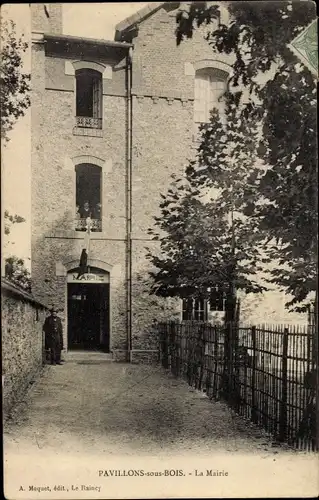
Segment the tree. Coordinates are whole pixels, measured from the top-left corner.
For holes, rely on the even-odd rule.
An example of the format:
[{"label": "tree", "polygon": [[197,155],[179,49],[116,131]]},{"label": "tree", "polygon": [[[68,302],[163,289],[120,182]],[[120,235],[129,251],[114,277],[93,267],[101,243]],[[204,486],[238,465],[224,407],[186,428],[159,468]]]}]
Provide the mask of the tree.
[{"label": "tree", "polygon": [[[23,55],[27,49],[28,45],[23,39],[23,37],[17,37],[15,23],[12,20],[1,22],[0,72],[0,100],[1,122],[1,138],[4,139],[4,143],[9,140],[8,134],[13,127],[17,119],[24,115],[30,104],[29,94],[30,88],[30,75],[23,72]],[[24,267],[23,261],[13,256],[5,260],[5,276],[9,279],[13,280],[24,287],[28,287],[28,272]],[[9,235],[12,224],[24,222],[24,218],[18,215],[11,215],[6,209],[2,214],[2,221],[4,228],[4,234]],[[1,174],[4,175],[3,168]]]},{"label": "tree", "polygon": [[[25,266],[24,260],[14,255],[12,255],[4,259],[4,274],[7,279],[26,291],[31,292],[31,274]],[[11,215],[8,210],[5,210],[4,215],[5,224],[4,225],[4,233],[7,237],[10,234],[11,228],[13,224],[26,222],[24,218],[18,215]],[[8,244],[8,241],[5,243]]]},{"label": "tree", "polygon": [[216,109],[212,112],[210,122],[202,127],[201,138],[196,157],[187,167],[183,178],[174,178],[166,195],[162,195],[161,216],[155,218],[156,230],[150,229],[149,233],[155,239],[160,241],[160,256],[150,253],[148,257],[156,268],[151,274],[154,281],[153,292],[162,296],[197,297],[208,297],[210,288],[217,286],[225,290],[226,298],[226,320],[234,321],[234,290],[243,290],[254,293],[262,291],[266,288],[255,280],[255,276],[261,269],[261,253],[258,245],[259,235],[254,227],[255,221],[244,216],[243,209],[255,200],[257,180],[255,164],[256,158],[256,137],[258,132],[255,123],[247,118],[243,119],[235,106],[231,104],[226,107],[226,117],[222,122]]},{"label": "tree", "polygon": [[8,133],[12,128],[17,119],[23,115],[30,104],[29,93],[30,87],[29,83],[30,79],[30,75],[22,71],[23,65],[23,53],[27,50],[28,44],[24,41],[23,37],[17,37],[15,23],[11,20],[2,22],[1,30],[0,69],[0,91],[1,113],[1,130],[2,138],[8,140]]},{"label": "tree", "polygon": [[19,258],[15,256],[11,256],[5,259],[5,277],[10,281],[27,292],[31,292],[31,276],[29,270],[25,266],[23,259]]},{"label": "tree", "polygon": [[4,231],[5,235],[9,235],[10,233],[11,228],[12,224],[25,222],[25,219],[22,217],[16,214],[14,215],[10,214],[8,210],[5,210],[4,215],[5,222],[5,226]]},{"label": "tree", "polygon": [[[279,266],[270,272],[270,281],[275,283],[294,298],[286,305],[295,307],[316,290],[317,219],[316,202],[317,198],[316,167],[316,89],[314,77],[286,47],[316,16],[315,5],[310,2],[230,2],[229,7],[230,21],[227,26],[222,24],[208,33],[207,40],[214,51],[226,54],[234,54],[233,75],[229,82],[228,99],[236,105],[240,105],[241,85],[249,89],[251,100],[241,110],[243,116],[258,117],[262,125],[262,135],[258,152],[260,157],[268,166],[259,181],[259,195],[246,209],[246,214],[255,219],[262,234],[267,233],[265,249],[270,259],[277,259]],[[195,28],[203,24],[209,25],[218,12],[218,6],[207,6],[206,2],[195,2],[190,5],[188,11],[182,10],[177,15],[176,43],[181,43],[184,38],[191,38]],[[267,82],[261,83],[260,75],[265,75]]]}]

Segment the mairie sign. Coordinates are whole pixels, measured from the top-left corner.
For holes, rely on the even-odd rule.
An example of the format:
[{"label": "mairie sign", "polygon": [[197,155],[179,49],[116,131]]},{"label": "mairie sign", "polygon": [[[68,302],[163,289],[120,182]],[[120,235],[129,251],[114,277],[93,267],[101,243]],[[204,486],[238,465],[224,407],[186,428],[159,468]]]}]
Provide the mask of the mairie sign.
[{"label": "mairie sign", "polygon": [[67,274],[67,282],[70,283],[93,283],[91,284],[98,283],[107,283],[109,282],[109,278],[108,273],[95,274],[91,273],[86,273],[78,277],[78,272],[72,272]]}]

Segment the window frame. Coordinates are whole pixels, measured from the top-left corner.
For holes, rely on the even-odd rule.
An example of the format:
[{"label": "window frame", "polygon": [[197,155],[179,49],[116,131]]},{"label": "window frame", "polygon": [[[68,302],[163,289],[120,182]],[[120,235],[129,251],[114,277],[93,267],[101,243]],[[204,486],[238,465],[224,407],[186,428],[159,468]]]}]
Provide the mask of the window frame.
[{"label": "window frame", "polygon": [[[74,178],[75,185],[74,208],[74,230],[77,232],[83,230],[85,225],[81,218],[79,219],[76,217],[77,197],[77,185],[78,167],[82,165],[86,165],[95,169],[99,174],[99,197],[100,201],[101,209],[100,219],[90,218],[93,220],[91,221],[100,220],[100,224],[96,222],[96,228],[93,221],[93,229],[90,231],[97,233],[103,233],[103,170],[102,166],[94,163],[88,162],[82,162],[84,161],[74,164]],[[83,222],[78,223],[79,220]]]},{"label": "window frame", "polygon": [[[103,129],[103,73],[98,69],[87,67],[76,68],[74,75],[75,75],[75,119],[77,128],[86,129],[95,129],[99,130]],[[80,77],[84,78],[90,76],[91,76],[92,94],[92,116],[87,116],[78,114],[78,99],[79,95],[78,86]]]},{"label": "window frame", "polygon": [[[211,111],[215,108],[217,108],[220,114],[222,121],[224,112],[223,107],[223,96],[227,89],[227,85],[230,75],[230,71],[225,68],[221,69],[217,67],[221,64],[213,61],[203,61],[195,65],[194,70],[194,95],[193,118],[193,141],[197,143],[200,139],[200,127],[205,124],[209,123]],[[206,87],[206,91],[210,98],[204,99],[202,99],[203,103],[202,110],[200,112],[200,104],[201,99],[197,98],[198,90],[200,86],[200,82],[206,81],[209,80],[210,82]],[[211,98],[215,94],[212,85],[218,86],[219,82],[223,84],[216,98]],[[198,119],[199,113],[202,112],[203,121]]]},{"label": "window frame", "polygon": [[[181,300],[181,321],[201,321],[205,322],[208,321],[208,300],[204,298],[193,298],[185,298]],[[192,303],[191,318],[184,317],[189,311],[187,304],[190,300]],[[184,307],[184,303],[185,305],[187,307]]]},{"label": "window frame", "polygon": [[[196,71],[195,76],[194,101],[194,122],[200,124],[205,123],[209,123],[211,111],[214,109],[214,104],[217,104],[220,98],[222,97],[226,90],[226,80],[214,74],[214,71],[210,71],[206,68],[201,70]],[[202,120],[196,119],[198,114],[202,114]],[[220,89],[214,87],[221,83]],[[203,89],[202,96],[200,90],[201,85]]]}]

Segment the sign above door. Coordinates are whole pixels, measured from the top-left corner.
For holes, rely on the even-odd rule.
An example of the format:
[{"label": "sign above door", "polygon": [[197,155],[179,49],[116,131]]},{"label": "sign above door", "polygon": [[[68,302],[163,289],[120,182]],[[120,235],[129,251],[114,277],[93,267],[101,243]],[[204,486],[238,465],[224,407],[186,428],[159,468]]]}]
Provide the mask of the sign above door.
[{"label": "sign above door", "polygon": [[109,283],[109,274],[107,273],[86,273],[78,277],[78,273],[77,271],[75,272],[71,272],[67,274],[67,282],[70,283],[83,283],[88,284],[93,283],[91,284],[104,283]]}]

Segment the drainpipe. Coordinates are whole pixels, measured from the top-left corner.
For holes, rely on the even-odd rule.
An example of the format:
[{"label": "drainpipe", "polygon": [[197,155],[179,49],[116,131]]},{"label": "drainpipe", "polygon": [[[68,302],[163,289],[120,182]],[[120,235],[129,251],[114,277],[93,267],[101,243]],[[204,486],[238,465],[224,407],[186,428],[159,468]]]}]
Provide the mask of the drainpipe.
[{"label": "drainpipe", "polygon": [[127,201],[126,205],[127,219],[127,255],[126,262],[127,270],[126,268],[127,278],[127,341],[128,361],[132,363],[132,48],[130,48],[127,58]]}]

